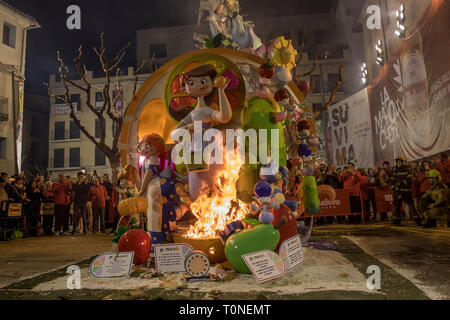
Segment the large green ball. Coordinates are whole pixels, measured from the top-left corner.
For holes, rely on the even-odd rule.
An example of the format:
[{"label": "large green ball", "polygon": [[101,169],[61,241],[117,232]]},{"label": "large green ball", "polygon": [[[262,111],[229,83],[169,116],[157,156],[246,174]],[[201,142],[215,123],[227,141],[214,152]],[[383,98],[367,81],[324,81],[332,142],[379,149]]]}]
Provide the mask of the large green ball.
[{"label": "large green ball", "polygon": [[278,230],[276,230],[272,224],[262,224],[255,227],[239,231],[229,237],[225,244],[225,253],[228,261],[233,269],[240,273],[251,274],[251,270],[250,270],[242,257],[242,255],[248,254],[264,250],[275,250],[280,239],[280,234]]}]

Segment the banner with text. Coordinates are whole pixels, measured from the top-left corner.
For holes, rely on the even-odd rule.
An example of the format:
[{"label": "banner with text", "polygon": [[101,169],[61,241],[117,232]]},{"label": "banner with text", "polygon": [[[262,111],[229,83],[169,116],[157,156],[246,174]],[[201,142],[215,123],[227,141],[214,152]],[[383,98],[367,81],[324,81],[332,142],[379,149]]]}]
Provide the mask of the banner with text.
[{"label": "banner with text", "polygon": [[335,165],[339,167],[346,165],[349,161],[355,163],[356,168],[367,168],[372,167],[374,163],[374,159],[372,137],[372,132],[367,89],[365,89],[334,105],[329,108],[329,125],[331,128],[333,152],[332,160]]},{"label": "banner with text", "polygon": [[386,160],[393,162],[396,156],[403,155],[410,161],[428,157],[450,149],[450,58],[450,45],[448,29],[450,31],[450,6],[441,0],[434,0],[415,28],[403,42],[399,50],[393,55],[376,80],[368,89],[376,164]]}]

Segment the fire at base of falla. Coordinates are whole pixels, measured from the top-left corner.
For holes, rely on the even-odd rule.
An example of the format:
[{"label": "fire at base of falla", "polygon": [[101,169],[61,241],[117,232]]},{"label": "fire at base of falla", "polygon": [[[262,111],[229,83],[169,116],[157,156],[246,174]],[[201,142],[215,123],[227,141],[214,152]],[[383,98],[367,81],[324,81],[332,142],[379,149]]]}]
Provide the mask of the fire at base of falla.
[{"label": "fire at base of falla", "polygon": [[[119,175],[119,211],[121,219],[113,241],[118,252],[134,251],[134,264],[150,265],[155,245],[177,242],[191,245],[203,263],[224,265],[241,273],[251,273],[241,255],[267,250],[277,252],[283,242],[300,234],[302,243],[307,243],[313,227],[312,218],[319,210],[318,193],[332,191],[318,189],[313,174],[320,155],[319,140],[315,134],[315,118],[331,104],[341,83],[341,76],[328,103],[313,116],[307,99],[311,84],[301,79],[315,70],[301,76],[296,73],[296,65],[301,61],[303,44],[298,51],[293,48],[292,41],[283,37],[264,43],[254,34],[252,24],[244,21],[239,12],[239,2],[226,1],[201,1],[202,11],[211,12],[206,21],[210,35],[195,33],[195,40],[202,43],[203,48],[176,58],[155,72],[140,89],[129,108],[121,135],[123,169]],[[180,132],[189,131],[195,140],[194,123],[200,122],[200,133],[215,132],[208,140],[215,142],[216,153],[235,153],[221,164],[192,164],[181,162],[187,155],[171,151],[187,142],[180,138]],[[245,159],[238,159],[239,151],[227,150],[226,129],[260,132],[261,128],[267,130],[267,142],[251,141],[245,145]],[[200,151],[202,157],[211,142],[193,141],[190,156],[193,161]],[[248,161],[264,151],[268,161]],[[194,276],[206,276],[199,271],[186,270]],[[276,164],[275,171],[263,170]],[[272,135],[275,129],[278,134],[277,141]],[[303,220],[312,221],[306,228]]]}]

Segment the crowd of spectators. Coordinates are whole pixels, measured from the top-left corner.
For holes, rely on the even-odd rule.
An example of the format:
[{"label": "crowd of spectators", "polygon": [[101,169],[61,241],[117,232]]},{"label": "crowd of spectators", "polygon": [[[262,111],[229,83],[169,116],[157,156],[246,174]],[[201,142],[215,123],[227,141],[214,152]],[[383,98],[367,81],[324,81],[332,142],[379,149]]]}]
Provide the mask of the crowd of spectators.
[{"label": "crowd of spectators", "polygon": [[[25,222],[24,230],[26,235],[30,236],[39,235],[40,232],[47,235],[62,236],[72,235],[76,233],[95,233],[99,231],[105,234],[105,216],[109,209],[109,204],[112,196],[113,186],[107,173],[100,178],[95,171],[92,175],[81,172],[74,178],[61,172],[54,181],[47,179],[42,175],[27,177],[23,171],[19,174],[10,177],[5,173],[0,173],[0,199],[1,205],[0,212],[5,215],[9,204],[14,203],[21,203]],[[41,215],[41,206],[44,202],[54,204],[54,215]],[[8,221],[10,225],[16,222]]]},{"label": "crowd of spectators", "polygon": [[[387,220],[387,212],[377,212],[376,204],[373,193],[369,192],[370,189],[376,187],[392,187],[394,182],[392,178],[394,171],[395,164],[391,165],[388,161],[386,161],[377,168],[361,168],[355,169],[355,165],[351,163],[343,167],[336,168],[334,164],[328,165],[321,163],[315,170],[315,175],[318,185],[328,185],[338,190],[343,189],[361,190],[363,195],[364,210],[367,219],[376,219],[378,214],[381,221]],[[450,186],[450,162],[446,154],[440,154],[433,159],[408,163],[412,176],[410,188],[415,210],[419,212],[419,201],[431,187],[430,179],[426,179],[428,171],[435,170],[439,172],[442,178],[441,182],[448,187]],[[355,192],[350,194],[351,213],[357,213],[362,212],[360,196],[360,192]],[[349,216],[348,218],[350,223],[361,218]],[[341,222],[343,218],[337,219]]]},{"label": "crowd of spectators", "polygon": [[[24,172],[10,177],[5,173],[0,173],[0,213],[5,214],[10,203],[21,203],[26,220],[24,231],[28,236],[39,235],[39,229],[43,234],[59,236],[80,233],[88,233],[105,232],[105,216],[109,211],[109,206],[113,201],[114,187],[107,173],[100,178],[95,171],[92,175],[80,171],[76,177],[67,176],[62,173],[53,181],[41,175],[27,177]],[[338,168],[334,165],[319,164],[314,173],[318,185],[328,185],[337,190],[342,189],[349,190],[351,213],[359,213],[364,212],[366,220],[376,220],[385,221],[388,216],[386,212],[378,212],[374,195],[369,191],[375,187],[393,187],[394,166],[387,161],[377,168],[360,168],[356,169],[353,163]],[[432,170],[439,171],[443,185],[450,186],[450,162],[444,153],[431,160],[409,163],[407,167],[412,176],[406,193],[401,194],[407,203],[405,217],[410,213],[420,212],[420,200],[432,187],[431,182],[426,175]],[[54,203],[54,215],[41,215],[41,203]],[[356,223],[361,221],[361,215],[348,215],[348,223]],[[331,223],[330,218],[319,219],[319,223]],[[339,223],[343,223],[346,217],[336,217]],[[115,211],[114,224],[118,223],[118,215]],[[296,178],[297,190],[301,181]]]}]

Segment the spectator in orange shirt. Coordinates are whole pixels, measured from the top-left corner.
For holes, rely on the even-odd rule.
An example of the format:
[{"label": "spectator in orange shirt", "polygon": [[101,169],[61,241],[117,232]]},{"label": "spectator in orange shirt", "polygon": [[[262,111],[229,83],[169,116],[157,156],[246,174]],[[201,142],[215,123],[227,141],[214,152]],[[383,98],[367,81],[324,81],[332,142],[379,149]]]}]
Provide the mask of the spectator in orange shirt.
[{"label": "spectator in orange shirt", "polygon": [[66,179],[64,173],[58,174],[58,179],[53,185],[53,198],[55,205],[55,235],[71,235],[68,233],[69,227],[69,222],[70,200],[70,196],[72,189],[71,185]]},{"label": "spectator in orange shirt", "polygon": [[93,213],[93,234],[95,234],[98,229],[98,221],[100,218],[100,228],[102,233],[105,233],[105,214],[106,200],[108,197],[107,191],[105,187],[101,185],[98,177],[93,177],[93,185],[90,190]]},{"label": "spectator in orange shirt", "polygon": [[[361,180],[362,178],[360,172],[356,171],[354,163],[349,163],[347,172],[341,175],[340,180],[343,183],[344,189],[354,189],[361,190]],[[356,191],[350,193],[350,201],[351,213],[358,213],[362,212],[360,194],[360,193]],[[350,215],[349,218],[349,223],[354,223],[354,216]],[[358,219],[359,221],[360,215]]]}]

